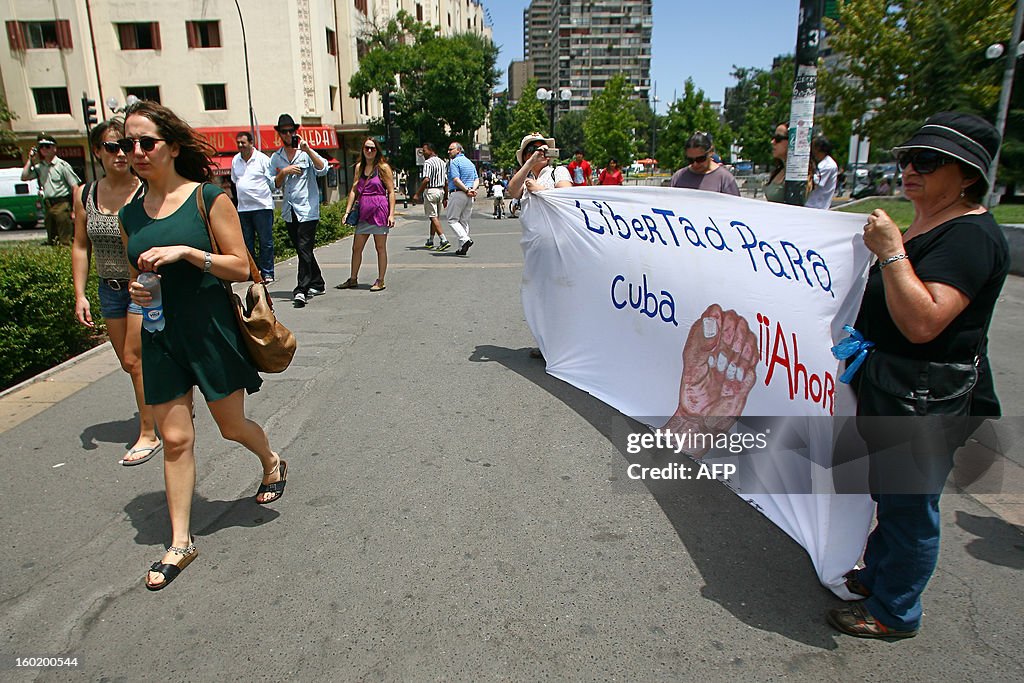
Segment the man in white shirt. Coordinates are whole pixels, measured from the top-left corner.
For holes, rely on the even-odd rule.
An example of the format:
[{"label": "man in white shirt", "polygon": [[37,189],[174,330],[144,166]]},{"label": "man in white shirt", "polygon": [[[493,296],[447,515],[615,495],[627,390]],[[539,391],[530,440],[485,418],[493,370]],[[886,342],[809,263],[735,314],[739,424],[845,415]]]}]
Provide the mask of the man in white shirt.
[{"label": "man in white shirt", "polygon": [[816,165],[816,169],[813,175],[813,187],[805,202],[805,206],[810,208],[829,209],[837,189],[838,173],[838,165],[830,155],[832,148],[830,141],[822,135],[813,140],[811,153]]},{"label": "man in white shirt", "polygon": [[[236,141],[239,153],[234,156],[231,166],[231,178],[236,187],[237,206],[243,234],[247,247],[257,264],[264,282],[270,285],[274,280],[273,220],[274,215],[272,193],[274,185],[274,175],[271,171],[269,157],[253,147],[253,138],[250,132],[244,131],[237,134]],[[258,256],[255,249],[257,237],[259,246]]]}]

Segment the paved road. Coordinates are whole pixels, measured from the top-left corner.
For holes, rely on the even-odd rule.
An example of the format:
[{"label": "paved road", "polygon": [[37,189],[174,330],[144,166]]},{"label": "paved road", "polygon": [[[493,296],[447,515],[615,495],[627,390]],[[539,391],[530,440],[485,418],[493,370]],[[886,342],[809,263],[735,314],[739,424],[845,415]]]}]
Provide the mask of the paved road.
[{"label": "paved road", "polygon": [[[141,578],[169,538],[160,464],[123,469],[115,463],[135,429],[128,381],[102,349],[67,370],[0,400],[4,553],[0,557],[0,656],[76,654],[88,679],[247,680],[847,680],[1019,680],[1024,677],[1020,597],[1024,590],[1024,533],[1007,521],[1020,509],[1020,490],[994,501],[959,494],[944,498],[942,561],[926,596],[925,628],[918,638],[897,644],[865,642],[837,635],[822,616],[839,602],[818,584],[804,551],[727,489],[713,481],[654,486],[626,484],[623,433],[633,425],[605,405],[544,373],[542,364],[526,356],[532,341],[519,302],[518,222],[475,218],[475,244],[468,258],[422,250],[426,221],[411,207],[389,240],[393,263],[384,293],[368,292],[376,272],[369,247],[359,290],[330,290],[301,311],[281,303],[278,311],[302,342],[294,364],[248,400],[249,409],[290,463],[287,494],[268,509],[251,502],[260,477],[256,458],[220,438],[205,406],[197,412],[199,476],[193,519],[201,556],[166,591],[148,593]],[[1000,305],[991,345],[1008,414],[1022,415],[1024,378],[1017,369],[1024,286],[1014,279]],[[346,240],[317,252],[331,285],[346,279],[351,242]],[[274,294],[287,296],[295,261],[280,266]],[[20,679],[67,680],[77,675],[23,671]]]},{"label": "paved road", "polygon": [[19,228],[8,231],[0,231],[0,242],[19,241],[36,240],[42,243],[46,241],[46,232],[45,228],[35,228],[25,229]]}]

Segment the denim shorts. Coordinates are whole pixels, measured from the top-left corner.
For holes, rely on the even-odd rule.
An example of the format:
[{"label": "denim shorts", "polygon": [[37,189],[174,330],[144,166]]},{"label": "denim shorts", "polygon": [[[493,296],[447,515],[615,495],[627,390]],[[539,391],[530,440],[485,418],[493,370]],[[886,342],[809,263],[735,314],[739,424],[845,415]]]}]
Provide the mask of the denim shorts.
[{"label": "denim shorts", "polygon": [[125,318],[128,313],[142,315],[142,308],[131,301],[127,287],[127,281],[119,281],[121,289],[115,289],[102,277],[99,281],[99,296],[101,313],[104,318],[109,319]]}]

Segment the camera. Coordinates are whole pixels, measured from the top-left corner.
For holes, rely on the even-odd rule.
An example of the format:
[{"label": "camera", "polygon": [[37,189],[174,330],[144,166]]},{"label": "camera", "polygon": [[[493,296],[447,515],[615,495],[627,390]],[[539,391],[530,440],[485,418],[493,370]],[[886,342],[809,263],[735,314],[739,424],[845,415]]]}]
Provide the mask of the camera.
[{"label": "camera", "polygon": [[298,148],[300,142],[300,138],[297,134],[293,134],[291,137],[291,142],[290,146],[293,148]]}]

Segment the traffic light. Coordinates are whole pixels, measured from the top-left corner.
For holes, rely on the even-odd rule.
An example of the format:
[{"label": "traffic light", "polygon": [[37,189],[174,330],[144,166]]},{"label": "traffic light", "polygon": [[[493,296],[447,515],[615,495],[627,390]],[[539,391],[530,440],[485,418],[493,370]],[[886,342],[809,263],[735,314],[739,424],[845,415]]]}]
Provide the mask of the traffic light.
[{"label": "traffic light", "polygon": [[395,118],[396,114],[395,107],[395,97],[393,93],[389,91],[385,92],[382,104],[383,106],[383,115],[386,127],[389,128],[395,124]]},{"label": "traffic light", "polygon": [[83,96],[82,101],[83,114],[86,127],[89,129],[98,122],[96,105],[96,101],[85,96]]}]

